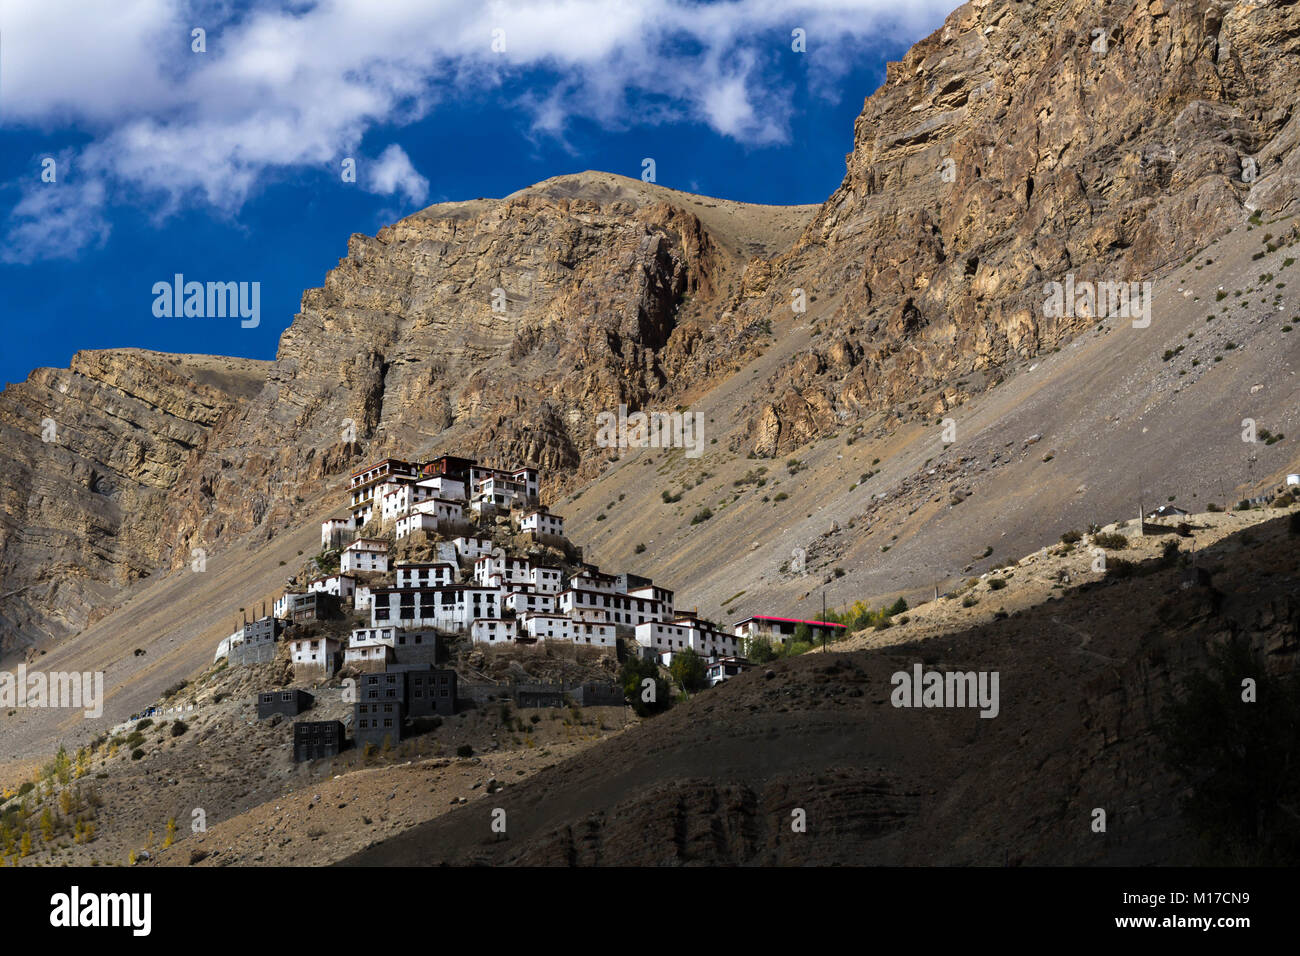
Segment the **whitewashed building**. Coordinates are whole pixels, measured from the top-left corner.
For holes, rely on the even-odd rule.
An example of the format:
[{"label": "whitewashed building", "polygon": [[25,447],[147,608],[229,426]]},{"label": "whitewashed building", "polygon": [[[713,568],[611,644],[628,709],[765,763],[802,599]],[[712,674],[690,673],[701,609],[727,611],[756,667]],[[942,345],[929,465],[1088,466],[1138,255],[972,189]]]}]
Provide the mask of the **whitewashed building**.
[{"label": "whitewashed building", "polygon": [[720,656],[734,656],[741,651],[741,638],[735,634],[718,629],[709,622],[690,616],[678,616],[666,621],[649,621],[636,626],[636,640],[640,645],[661,653],[690,649],[705,659]]},{"label": "whitewashed building", "polygon": [[353,473],[350,479],[350,510],[354,528],[359,530],[379,512],[382,493],[404,482],[415,482],[418,478],[419,470],[418,466],[406,461],[391,458],[382,460]]},{"label": "whitewashed building", "polygon": [[422,479],[417,483],[419,487],[427,489],[429,497],[436,497],[459,502],[466,502],[468,498],[467,489],[465,481],[456,479],[446,475],[435,475],[434,477]]},{"label": "whitewashed building", "polygon": [[471,622],[470,635],[471,641],[475,643],[501,644],[510,642],[515,640],[517,633],[517,623],[515,619],[489,618],[478,618]]},{"label": "whitewashed building", "polygon": [[296,679],[305,676],[332,676],[336,668],[341,642],[337,639],[326,635],[295,639],[289,642],[290,652]]},{"label": "whitewashed building", "polygon": [[388,588],[375,589],[371,617],[372,626],[433,627],[451,631],[467,631],[475,618],[500,618],[501,596],[497,590],[463,585],[451,585],[426,589]]},{"label": "whitewashed building", "polygon": [[564,537],[564,520],[561,516],[550,513],[547,509],[540,507],[525,512],[520,519],[520,530],[524,532],[531,532],[535,534],[553,537]]},{"label": "whitewashed building", "polygon": [[343,661],[345,665],[353,665],[363,668],[385,667],[394,660],[394,647],[396,640],[396,628],[387,627],[383,628],[367,628],[353,629],[348,644],[344,651]]},{"label": "whitewashed building", "polygon": [[404,516],[398,519],[395,526],[395,538],[399,540],[408,537],[417,532],[423,532],[429,534],[437,533],[439,529],[439,523],[436,516],[420,512],[416,512]]},{"label": "whitewashed building", "polygon": [[607,611],[614,624],[634,627],[649,621],[665,620],[669,614],[658,601],[643,597],[576,588],[569,588],[558,594],[557,609],[566,616],[586,610],[601,609]]},{"label": "whitewashed building", "polygon": [[324,520],[321,527],[321,546],[322,550],[336,549],[348,543],[355,529],[351,518],[335,517]]},{"label": "whitewashed building", "polygon": [[665,619],[674,615],[674,590],[655,586],[649,583],[643,586],[630,588],[626,592],[629,597],[657,602]]},{"label": "whitewashed building", "polygon": [[450,527],[463,521],[464,511],[462,503],[441,498],[431,497],[414,505],[411,511],[432,515],[437,518],[441,527]]},{"label": "whitewashed building", "polygon": [[488,554],[476,560],[474,568],[475,582],[485,586],[494,575],[500,575],[499,585],[510,584],[529,585],[533,584],[531,563],[527,559],[507,557]]},{"label": "whitewashed building", "polygon": [[317,578],[307,584],[308,591],[318,591],[333,595],[343,599],[349,599],[353,597],[357,583],[356,578],[346,574],[338,574]]},{"label": "whitewashed building", "polygon": [[563,582],[562,573],[559,569],[541,566],[533,566],[531,574],[531,585],[535,592],[556,595],[562,590]]},{"label": "whitewashed building", "polygon": [[356,611],[369,611],[372,604],[372,585],[358,583],[353,598],[353,606]]},{"label": "whitewashed building", "polygon": [[387,542],[382,539],[368,539],[362,538],[354,541],[343,550],[340,560],[340,571],[345,572],[386,572],[389,566],[388,547]]},{"label": "whitewashed building", "polygon": [[488,537],[466,536],[458,536],[452,540],[458,556],[463,559],[470,560],[476,560],[482,556],[490,554],[493,548],[492,539]]},{"label": "whitewashed building", "polygon": [[399,481],[395,483],[389,482],[381,486],[380,507],[381,524],[385,527],[411,512],[414,506],[434,496],[430,490],[418,483]]},{"label": "whitewashed building", "polygon": [[446,563],[434,563],[428,564],[404,563],[396,566],[397,588],[413,588],[446,586],[455,583],[456,566]]},{"label": "whitewashed building", "polygon": [[554,594],[540,594],[532,590],[508,591],[504,597],[503,604],[504,608],[520,616],[528,612],[555,613],[556,601]]},{"label": "whitewashed building", "polygon": [[741,673],[754,665],[750,662],[741,658],[725,657],[708,663],[706,667],[706,679],[710,688]]}]

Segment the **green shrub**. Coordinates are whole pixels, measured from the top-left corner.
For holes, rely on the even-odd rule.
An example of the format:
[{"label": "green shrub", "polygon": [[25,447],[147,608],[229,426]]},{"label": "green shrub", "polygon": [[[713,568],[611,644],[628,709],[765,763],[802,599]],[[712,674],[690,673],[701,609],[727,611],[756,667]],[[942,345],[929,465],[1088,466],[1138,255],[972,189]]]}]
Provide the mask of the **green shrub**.
[{"label": "green shrub", "polygon": [[1062,534],[1060,539],[1063,544],[1074,544],[1078,542],[1082,539],[1082,533],[1076,530],[1071,530]]},{"label": "green shrub", "polygon": [[695,513],[690,520],[690,525],[695,525],[711,519],[713,512],[706,506]]},{"label": "green shrub", "polygon": [[1007,582],[1005,578],[991,578],[988,582],[990,590],[1001,590],[1007,586]]},{"label": "green shrub", "polygon": [[188,726],[184,721],[177,719],[171,726],[170,734],[173,738],[178,737],[187,732]]},{"label": "green shrub", "polygon": [[145,752],[142,748],[137,748],[132,751],[131,756],[131,760],[137,760],[141,759],[145,756]]},{"label": "green shrub", "polygon": [[1128,547],[1128,539],[1120,533],[1115,532],[1113,533],[1098,533],[1093,535],[1093,543],[1100,547],[1109,550],[1121,550]]}]

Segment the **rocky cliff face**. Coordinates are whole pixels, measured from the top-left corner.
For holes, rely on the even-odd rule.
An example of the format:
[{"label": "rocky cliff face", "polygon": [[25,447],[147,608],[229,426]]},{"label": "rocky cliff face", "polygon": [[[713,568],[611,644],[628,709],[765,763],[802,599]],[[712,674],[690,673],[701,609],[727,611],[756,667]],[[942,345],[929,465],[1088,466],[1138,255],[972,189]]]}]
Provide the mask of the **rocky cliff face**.
[{"label": "rocky cliff face", "polygon": [[176,525],[188,530],[187,545],[263,526],[270,530],[295,521],[294,502],[324,486],[320,480],[366,458],[419,455],[468,449],[491,463],[536,465],[560,482],[597,472],[594,415],[624,403],[634,408],[668,406],[687,389],[730,367],[724,352],[711,344],[710,318],[734,288],[747,258],[774,253],[773,241],[790,242],[811,215],[812,208],[768,209],[693,197],[608,174],[588,173],[551,180],[506,198],[438,205],[369,236],[352,236],[348,257],[302,300],[302,311],[282,338],[277,360],[260,395],[229,425],[175,498]]},{"label": "rocky cliff face", "polygon": [[156,569],[172,534],[163,516],[165,499],[187,466],[201,455],[214,428],[258,389],[269,363],[237,359],[170,355],[138,350],[76,352],[68,369],[37,369],[26,381],[0,392],[0,440],[7,460],[0,472],[0,581],[0,652],[83,628],[114,601],[114,591]]},{"label": "rocky cliff face", "polygon": [[[598,172],[559,177],[502,199],[441,204],[349,244],[349,254],[303,302],[270,367],[230,363],[227,381],[200,381],[191,362],[141,356],[135,371],[39,372],[0,399],[0,420],[14,435],[1,561],[8,595],[0,606],[5,635],[62,632],[82,625],[113,588],[157,566],[180,567],[195,547],[213,548],[243,532],[268,537],[297,524],[362,459],[469,449],[491,463],[540,465],[554,478],[547,495],[597,476],[611,454],[595,445],[595,414],[618,406],[666,410],[693,402],[765,349],[774,360],[747,395],[721,402],[714,434],[733,455],[777,456],[867,417],[880,435],[900,421],[932,419],[996,382],[1005,365],[1055,348],[1096,322],[1092,314],[1045,316],[1042,289],[1047,281],[1138,281],[1177,263],[1253,210],[1267,216],[1295,213],[1300,122],[1291,111],[1300,42],[1300,4],[1129,0],[1099,7],[1088,0],[986,0],[965,5],[889,70],[885,84],[864,103],[843,183],[821,207],[774,209],[706,199]],[[100,422],[100,408],[128,408],[105,418],[102,436],[62,447],[39,442],[40,419]],[[789,344],[792,293],[802,289],[816,333],[808,346]],[[1133,330],[1133,350],[1157,350],[1167,343]],[[101,471],[114,492],[90,491]]]},{"label": "rocky cliff face", "polygon": [[906,417],[936,417],[986,382],[1000,363],[1053,349],[1097,320],[1095,315],[1045,316],[1043,285],[1072,273],[1077,281],[1135,282],[1180,261],[1253,211],[1271,217],[1296,212],[1300,124],[1293,110],[1300,39],[1300,6],[1294,3],[1142,0],[1098,5],[1088,0],[986,0],[965,5],[895,65],[859,116],[845,178],[791,251],[746,285],[734,326],[735,341],[789,303],[792,289],[834,298],[818,347],[788,364],[771,382],[773,397],[750,408],[743,444],[763,455],[775,455],[872,410],[896,410]]}]

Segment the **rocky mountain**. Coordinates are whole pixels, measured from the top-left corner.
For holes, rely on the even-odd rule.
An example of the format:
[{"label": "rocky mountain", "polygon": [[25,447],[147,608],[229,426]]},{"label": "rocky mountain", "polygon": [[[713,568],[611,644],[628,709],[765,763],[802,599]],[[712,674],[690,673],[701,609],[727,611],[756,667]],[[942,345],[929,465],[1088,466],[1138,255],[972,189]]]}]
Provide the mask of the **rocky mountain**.
[{"label": "rocky mountain", "polygon": [[258,391],[270,363],[238,359],[179,355],[127,349],[76,352],[68,369],[37,369],[26,381],[0,392],[0,446],[4,448],[5,466],[0,472],[0,581],[0,653],[78,631],[94,621],[119,600],[123,587],[152,574],[163,560],[173,531],[164,518],[165,504],[186,470],[202,455],[215,428]]},{"label": "rocky mountain", "polygon": [[1239,3],[1211,0],[1092,3],[1087,0],[990,0],[965,4],[888,71],[885,84],[868,99],[857,121],[845,179],[792,248],[746,283],[736,336],[789,304],[793,288],[828,299],[823,340],[782,367],[750,411],[744,444],[764,456],[783,454],[871,411],[889,410],[920,419],[943,415],[997,376],[985,374],[1005,363],[1053,350],[1097,322],[1097,311],[1051,317],[1044,312],[1046,282],[1136,282],[1181,262],[1254,212],[1269,220],[1299,212],[1300,120],[1293,108],[1300,49],[1300,10],[1294,2]]},{"label": "rocky mountain", "polygon": [[[157,381],[121,385],[159,418],[109,417],[102,439],[71,447],[40,443],[38,422],[68,401],[55,378],[90,383],[122,374],[42,371],[0,397],[0,422],[15,432],[6,507],[0,622],[7,647],[77,630],[144,573],[184,567],[191,553],[300,532],[338,497],[339,478],[362,459],[468,449],[487,461],[547,468],[552,496],[598,560],[624,561],[643,546],[645,567],[685,590],[681,604],[714,613],[790,608],[841,569],[840,599],[903,591],[977,563],[986,546],[1030,551],[1071,523],[1115,519],[1142,491],[1125,466],[1138,460],[1156,494],[1226,498],[1278,479],[1296,459],[1290,442],[1245,450],[1238,437],[1243,416],[1294,433],[1297,387],[1283,323],[1297,306],[1285,282],[1296,234],[1295,68],[1300,10],[1290,2],[994,0],[965,4],[903,58],[863,105],[842,185],[819,207],[769,208],[709,199],[598,172],[556,178],[503,198],[437,205],[369,236],[352,236],[346,258],[309,292],[269,366],[229,362],[223,384],[185,358],[152,357],[139,368]],[[705,458],[599,448],[594,417],[625,402],[630,408],[699,410],[708,422]],[[1045,282],[1155,282],[1151,326],[1140,331],[1084,308],[1056,317],[1044,312]],[[74,489],[31,496],[28,487],[75,473]],[[1246,296],[1219,316],[1205,328],[1220,291]],[[815,577],[785,572],[793,551],[804,551]],[[956,418],[960,442],[939,441],[937,421]],[[114,498],[89,490],[100,471],[117,484]],[[262,579],[248,586],[260,594],[283,582]]]}]

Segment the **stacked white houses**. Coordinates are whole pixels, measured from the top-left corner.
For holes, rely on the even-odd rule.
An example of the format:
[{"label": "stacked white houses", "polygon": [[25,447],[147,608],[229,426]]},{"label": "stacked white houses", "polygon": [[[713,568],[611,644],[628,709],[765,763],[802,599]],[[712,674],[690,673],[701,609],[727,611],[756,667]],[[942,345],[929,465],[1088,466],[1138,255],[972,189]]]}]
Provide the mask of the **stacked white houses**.
[{"label": "stacked white houses", "polygon": [[[331,518],[322,524],[322,548],[340,550],[339,572],[308,582],[303,591],[330,594],[369,614],[369,626],[355,629],[342,652],[342,662],[366,669],[384,669],[407,640],[425,639],[435,632],[465,635],[473,642],[489,645],[554,641],[613,649],[618,636],[634,637],[650,649],[665,644],[644,627],[674,621],[673,592],[635,574],[609,575],[586,563],[575,573],[508,554],[477,530],[477,520],[507,514],[517,530],[540,543],[567,547],[563,519],[540,502],[540,479],[536,468],[496,469],[467,458],[443,456],[425,464],[390,458],[365,466],[350,477],[348,516]],[[388,543],[421,532],[433,539],[438,560],[428,564],[392,564]],[[300,652],[303,665],[318,663],[326,649],[304,646]],[[291,591],[275,607],[287,615],[297,605]],[[719,642],[696,638],[690,646],[712,650]],[[385,574],[386,585],[368,574]]]},{"label": "stacked white houses", "polygon": [[[328,615],[330,607],[348,603],[369,616],[368,626],[355,628],[345,643],[321,637],[295,639],[292,651],[295,667],[331,672],[338,662],[377,671],[427,653],[435,655],[438,634],[463,635],[474,643],[492,646],[553,641],[613,649],[619,636],[635,640],[647,653],[665,659],[688,648],[709,661],[738,659],[749,635],[780,633],[786,619],[753,617],[727,631],[693,614],[675,612],[673,591],[632,573],[610,574],[583,562],[575,573],[507,553],[478,528],[481,520],[505,515],[519,534],[567,550],[563,519],[540,502],[540,481],[536,468],[496,469],[467,458],[444,456],[423,464],[388,457],[351,475],[348,515],[322,523],[322,549],[340,551],[339,570],[285,593],[274,605],[274,618],[298,622]],[[388,542],[424,531],[436,559],[429,563],[393,563]]]}]

